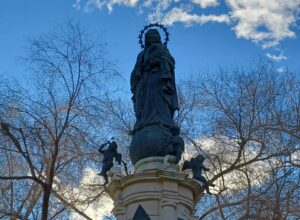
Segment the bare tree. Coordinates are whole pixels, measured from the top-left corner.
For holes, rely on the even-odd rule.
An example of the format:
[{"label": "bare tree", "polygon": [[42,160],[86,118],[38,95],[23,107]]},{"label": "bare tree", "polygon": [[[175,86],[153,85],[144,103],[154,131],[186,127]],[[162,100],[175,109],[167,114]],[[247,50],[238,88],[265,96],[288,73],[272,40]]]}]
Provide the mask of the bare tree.
[{"label": "bare tree", "polygon": [[[0,99],[0,192],[0,218],[7,215],[12,219],[57,219],[67,217],[74,212],[86,219],[94,219],[84,211],[88,206],[105,197],[104,188],[97,182],[84,182],[82,178],[88,176],[83,172],[86,168],[98,166],[100,162],[95,149],[105,136],[112,133],[120,139],[125,146],[130,144],[130,133],[134,120],[131,102],[117,96],[111,96],[108,91],[113,89],[111,85],[105,86],[109,81],[117,78],[115,68],[105,57],[104,45],[94,44],[79,25],[69,24],[61,32],[49,34],[32,41],[25,61],[29,63],[33,85],[26,90],[15,83],[1,82]],[[278,219],[299,218],[300,202],[299,154],[300,108],[300,93],[299,78],[293,73],[278,73],[272,64],[263,63],[246,70],[238,69],[228,71],[222,70],[215,74],[196,75],[180,83],[178,90],[181,108],[176,117],[176,121],[180,126],[186,144],[187,154],[205,154],[210,171],[206,177],[217,185],[213,190],[214,196],[205,197],[199,202],[198,213],[200,219]],[[123,155],[129,154],[124,147]]]},{"label": "bare tree", "polygon": [[[299,140],[298,136],[299,128],[299,79],[293,73],[278,73],[272,64],[262,62],[258,65],[246,70],[236,69],[228,71],[222,70],[215,74],[194,75],[185,81],[179,82],[178,92],[179,96],[180,108],[175,120],[180,125],[182,134],[185,140],[186,150],[185,157],[200,153],[206,155],[208,166],[211,170],[207,175],[208,180],[218,185],[213,189],[214,195],[209,197],[204,197],[199,203],[197,210],[200,219],[277,219],[298,218],[300,205],[299,201],[300,191],[299,164]],[[125,102],[116,101],[109,99],[105,114],[110,116],[108,122],[111,129],[117,131],[129,143],[128,134],[132,127],[132,112]]]},{"label": "bare tree", "polygon": [[[70,209],[89,219],[78,207],[78,203],[86,204],[100,197],[103,190],[101,186],[96,187],[98,191],[82,201],[75,201],[65,195],[67,191],[61,190],[79,184],[83,174],[82,170],[89,164],[97,161],[95,148],[105,133],[101,127],[104,117],[104,110],[105,102],[104,98],[112,87],[106,85],[118,77],[116,69],[105,57],[105,44],[95,43],[87,33],[80,25],[69,22],[57,32],[50,33],[37,39],[32,40],[28,52],[28,56],[23,59],[29,64],[32,84],[26,89],[16,85],[3,81],[3,86],[1,91],[0,116],[0,147],[2,168],[0,173],[1,191],[12,198],[0,204],[1,212],[13,219],[19,218],[23,219],[34,218],[40,218],[44,220],[57,217],[66,210]],[[22,202],[15,196],[16,190],[22,190]],[[54,207],[57,200],[60,205],[52,209],[50,217],[49,215],[50,207]],[[1,189],[5,186],[9,191]],[[37,211],[39,205],[41,212]]]},{"label": "bare tree", "polygon": [[273,65],[268,63],[262,63],[252,69],[245,70],[237,69],[229,71],[221,70],[216,74],[206,74],[195,76],[181,84],[180,92],[182,107],[177,119],[181,126],[186,142],[191,144],[195,149],[197,153],[205,154],[212,169],[208,176],[211,181],[217,184],[213,198],[203,199],[199,205],[199,213],[200,219],[210,218],[233,219],[285,219],[292,216],[299,217],[299,213],[295,211],[295,207],[299,208],[300,179],[298,174],[297,159],[299,162],[299,139],[298,135],[300,126],[299,119],[299,79],[291,73],[278,73]]}]

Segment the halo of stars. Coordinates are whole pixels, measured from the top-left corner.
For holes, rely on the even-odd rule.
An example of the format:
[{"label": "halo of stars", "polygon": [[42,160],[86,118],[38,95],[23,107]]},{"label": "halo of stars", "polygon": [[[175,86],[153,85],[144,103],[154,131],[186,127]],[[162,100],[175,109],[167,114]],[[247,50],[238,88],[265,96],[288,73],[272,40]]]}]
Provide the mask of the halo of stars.
[{"label": "halo of stars", "polygon": [[163,44],[166,48],[169,40],[169,37],[170,35],[166,27],[163,25],[159,23],[150,23],[149,25],[145,25],[141,31],[140,32],[139,37],[138,35],[139,43],[142,49],[145,48],[145,43],[144,45],[143,37],[146,31],[149,29],[156,27],[160,29],[164,32],[165,36]]}]

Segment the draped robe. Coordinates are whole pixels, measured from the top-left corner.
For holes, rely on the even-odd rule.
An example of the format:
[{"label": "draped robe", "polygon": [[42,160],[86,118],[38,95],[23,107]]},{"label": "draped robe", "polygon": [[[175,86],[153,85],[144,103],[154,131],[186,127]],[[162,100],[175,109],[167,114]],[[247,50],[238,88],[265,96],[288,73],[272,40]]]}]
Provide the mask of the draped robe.
[{"label": "draped robe", "polygon": [[136,117],[136,122],[134,132],[143,128],[149,125],[153,125],[157,124],[169,128],[174,127],[173,116],[175,111],[178,110],[178,100],[175,82],[174,67],[175,69],[175,61],[165,46],[160,43],[154,43],[147,47],[138,55],[136,64],[131,74],[130,84],[131,83],[132,98],[134,105],[134,109]]}]

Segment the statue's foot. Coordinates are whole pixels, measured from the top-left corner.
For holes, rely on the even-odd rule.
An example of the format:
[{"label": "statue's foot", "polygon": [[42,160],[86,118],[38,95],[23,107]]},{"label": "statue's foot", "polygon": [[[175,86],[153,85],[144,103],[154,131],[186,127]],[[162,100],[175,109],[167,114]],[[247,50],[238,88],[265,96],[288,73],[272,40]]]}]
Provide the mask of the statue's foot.
[{"label": "statue's foot", "polygon": [[208,190],[210,189],[206,189],[207,194],[212,195],[212,193]]},{"label": "statue's foot", "polygon": [[106,186],[108,183],[108,181],[106,181],[102,184],[100,185],[102,186]]},{"label": "statue's foot", "polygon": [[215,187],[215,184],[211,183],[209,183],[210,186]]}]

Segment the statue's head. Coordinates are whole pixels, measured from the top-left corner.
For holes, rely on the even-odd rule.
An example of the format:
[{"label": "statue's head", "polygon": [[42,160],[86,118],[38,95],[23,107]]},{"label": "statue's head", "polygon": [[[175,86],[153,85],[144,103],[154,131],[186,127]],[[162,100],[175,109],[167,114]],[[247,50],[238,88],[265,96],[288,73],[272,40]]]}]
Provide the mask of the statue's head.
[{"label": "statue's head", "polygon": [[145,35],[145,47],[149,47],[151,44],[156,43],[161,43],[161,38],[159,33],[157,29],[149,29]]},{"label": "statue's head", "polygon": [[109,146],[110,149],[115,151],[116,149],[117,151],[117,145],[115,141],[112,141]]},{"label": "statue's head", "polygon": [[205,159],[205,157],[203,155],[199,154],[198,156],[197,154],[196,160],[202,163]]}]

